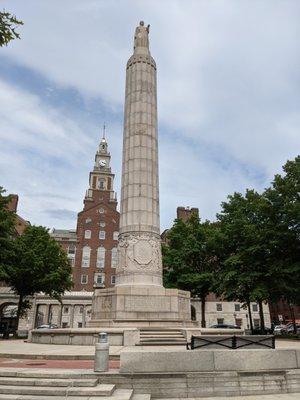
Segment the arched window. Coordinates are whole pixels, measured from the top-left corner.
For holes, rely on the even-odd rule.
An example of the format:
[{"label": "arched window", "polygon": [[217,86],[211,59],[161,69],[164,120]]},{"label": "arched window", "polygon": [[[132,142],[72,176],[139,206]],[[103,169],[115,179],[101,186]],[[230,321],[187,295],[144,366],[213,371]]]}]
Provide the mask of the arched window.
[{"label": "arched window", "polygon": [[103,247],[99,247],[97,250],[97,265],[96,263],[97,268],[104,268],[105,266],[105,248]]},{"label": "arched window", "polygon": [[84,234],[85,239],[90,239],[91,237],[91,230],[85,230],[85,236]]},{"label": "arched window", "polygon": [[90,265],[90,254],[91,250],[89,246],[85,246],[83,247],[82,256],[82,267],[89,267]]},{"label": "arched window", "polygon": [[69,260],[72,267],[74,266],[75,260],[76,246],[74,244],[70,244],[68,248],[68,251],[67,255]]},{"label": "arched window", "polygon": [[111,266],[112,268],[116,268],[118,264],[118,251],[117,247],[115,247],[111,249]]},{"label": "arched window", "polygon": [[70,244],[68,247],[68,256],[75,256],[76,246],[74,244]]}]

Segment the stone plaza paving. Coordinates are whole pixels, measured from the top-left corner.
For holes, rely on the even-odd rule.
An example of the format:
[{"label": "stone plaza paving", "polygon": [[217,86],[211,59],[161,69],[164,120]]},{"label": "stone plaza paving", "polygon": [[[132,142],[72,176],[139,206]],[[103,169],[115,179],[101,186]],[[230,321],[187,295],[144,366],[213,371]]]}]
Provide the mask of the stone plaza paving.
[{"label": "stone plaza paving", "polygon": [[[91,346],[52,345],[29,343],[23,340],[2,340],[0,343],[0,374],[3,380],[12,379],[14,378],[6,378],[14,374],[31,380],[35,376],[43,376],[57,378],[59,377],[64,379],[72,374],[77,376],[81,374],[93,376],[94,357],[95,347]],[[300,393],[262,394],[249,394],[246,396],[236,396],[224,397],[222,393],[219,397],[189,397],[190,400],[215,400],[224,400],[229,398],[233,400],[291,400],[300,398]],[[111,385],[116,386],[119,374],[120,362],[119,358],[122,350],[130,349],[120,346],[110,346],[110,355],[109,370],[106,380],[102,374],[102,384],[94,389],[99,390],[106,385]],[[120,400],[128,400],[130,396],[130,391],[134,390],[133,400],[149,400],[151,391],[148,385],[150,383],[145,381],[145,387],[141,380],[138,387],[142,388],[142,393],[136,392],[135,387],[128,387],[127,383],[116,390],[114,395],[111,400],[120,397]],[[178,391],[181,383],[177,382],[178,388],[173,386],[174,382],[165,382],[157,393],[151,397],[157,400],[162,400],[161,393],[164,393],[164,399],[174,399],[173,395],[177,394],[176,399],[187,398],[182,396]],[[300,341],[277,340],[277,349],[300,349]],[[0,400],[25,400],[29,399],[28,395],[24,395],[20,393],[21,387],[13,391],[19,391],[15,394],[0,395]],[[155,346],[156,351],[174,350],[185,351],[185,346]],[[101,397],[87,397],[80,395],[80,400],[98,399]],[[200,395],[196,387],[192,395]],[[46,395],[41,397],[43,400],[47,398],[51,399],[51,396]],[[38,389],[31,389],[25,388],[25,390],[40,390]],[[153,346],[147,346],[148,351]],[[53,389],[46,388],[49,392]],[[143,346],[137,346],[142,350]],[[139,350],[136,348],[131,348],[133,350]],[[62,399],[65,397],[56,397]],[[102,400],[106,398],[102,396]]]},{"label": "stone plaza paving", "polygon": [[[6,341],[0,341],[0,358],[12,358],[45,359],[93,360],[95,351],[95,346],[69,345],[55,345],[28,343],[23,340],[10,340]],[[276,349],[300,349],[300,341],[290,340],[276,340]],[[124,347],[120,346],[110,346],[109,352],[111,359],[118,359],[120,354]],[[171,346],[172,349],[185,351],[185,346]],[[164,346],[155,346],[156,350],[162,349],[160,350],[170,349],[170,347]],[[145,346],[146,349],[151,350],[152,346]],[[144,346],[139,346],[139,349],[143,349]]]}]

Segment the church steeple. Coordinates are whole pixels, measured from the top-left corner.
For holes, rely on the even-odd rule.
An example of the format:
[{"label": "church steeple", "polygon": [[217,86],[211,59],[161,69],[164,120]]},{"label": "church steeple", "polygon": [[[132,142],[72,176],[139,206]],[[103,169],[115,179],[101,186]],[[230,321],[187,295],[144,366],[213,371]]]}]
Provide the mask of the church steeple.
[{"label": "church steeple", "polygon": [[105,126],[104,124],[102,139],[101,139],[97,150],[95,156],[95,161],[93,171],[90,172],[89,184],[89,188],[87,191],[85,199],[92,199],[94,191],[101,192],[110,192],[110,201],[116,201],[116,195],[113,188],[114,175],[111,171],[110,163],[111,159],[110,151],[109,153],[108,148],[108,144],[105,135]]}]

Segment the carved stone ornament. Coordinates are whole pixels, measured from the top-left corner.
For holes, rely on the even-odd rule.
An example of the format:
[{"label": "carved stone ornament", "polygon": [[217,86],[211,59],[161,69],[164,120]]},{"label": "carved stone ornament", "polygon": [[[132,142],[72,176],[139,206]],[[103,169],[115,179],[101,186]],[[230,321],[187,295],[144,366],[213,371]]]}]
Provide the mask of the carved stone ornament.
[{"label": "carved stone ornament", "polygon": [[161,247],[160,238],[155,235],[146,233],[142,234],[125,234],[120,236],[119,243],[119,258],[118,271],[122,271],[129,270],[135,271],[140,269],[149,270],[153,272],[161,270]]}]

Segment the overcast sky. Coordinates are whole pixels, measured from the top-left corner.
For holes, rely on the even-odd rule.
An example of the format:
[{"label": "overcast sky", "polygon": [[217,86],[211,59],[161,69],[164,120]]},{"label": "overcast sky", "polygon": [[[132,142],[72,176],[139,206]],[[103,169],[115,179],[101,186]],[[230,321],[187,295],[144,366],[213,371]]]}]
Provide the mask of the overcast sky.
[{"label": "overcast sky", "polygon": [[169,227],[175,217],[177,206],[199,207],[201,219],[213,219],[227,195],[235,191],[244,192],[246,188],[264,189],[287,160],[295,158],[300,149],[300,22],[300,1],[294,0],[180,0],[121,1],[81,0],[0,0],[0,6],[17,15],[25,24],[19,29],[22,39],[0,49],[0,183],[9,193],[19,193],[19,214],[33,223],[58,228],[76,228],[76,215],[82,208],[83,197],[88,185],[88,175],[93,166],[95,152],[101,136],[102,126],[105,120],[113,169],[116,175],[116,192],[120,194],[122,130],[126,63],[132,52],[134,30],[141,19],[150,25],[150,49],[158,67],[158,97],[161,229]]}]

